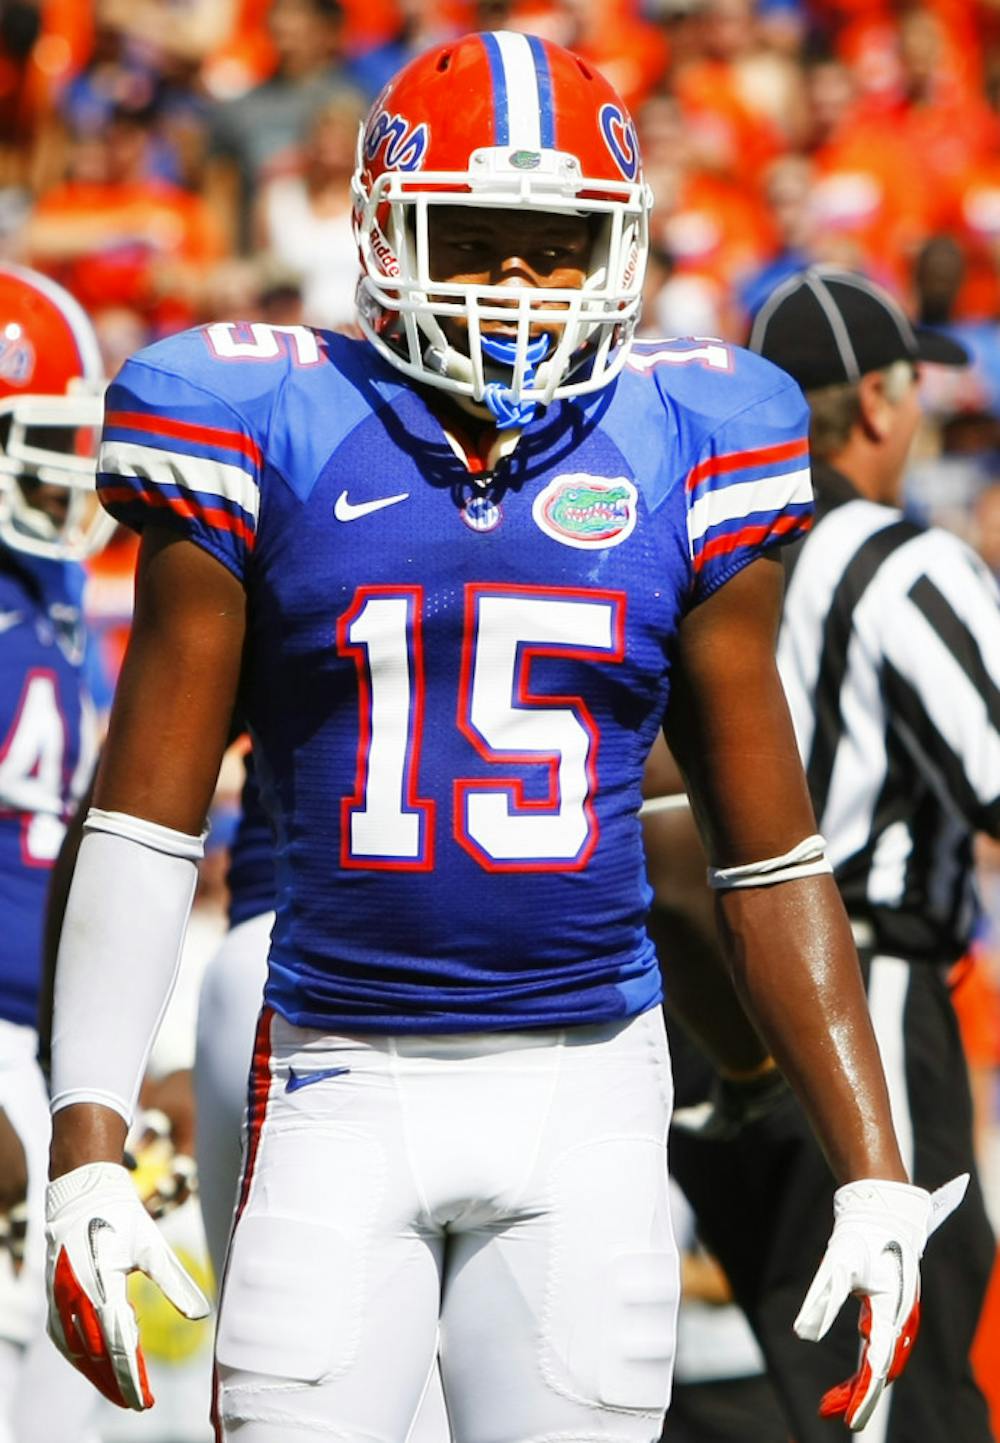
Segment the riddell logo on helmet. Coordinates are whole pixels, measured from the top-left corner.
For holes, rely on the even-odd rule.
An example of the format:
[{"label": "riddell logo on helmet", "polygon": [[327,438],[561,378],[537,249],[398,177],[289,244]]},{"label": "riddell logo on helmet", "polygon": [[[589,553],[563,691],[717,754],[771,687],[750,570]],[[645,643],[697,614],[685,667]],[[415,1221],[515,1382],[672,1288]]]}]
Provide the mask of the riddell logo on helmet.
[{"label": "riddell logo on helmet", "polygon": [[624,289],[630,289],[636,276],[637,272],[639,257],[639,253],[637,245],[633,242],[629,253],[629,257],[625,269],[622,283]]},{"label": "riddell logo on helmet", "polygon": [[403,115],[396,114],[390,117],[385,110],[380,110],[372,119],[365,137],[364,152],[367,163],[372,164],[384,146],[382,162],[386,169],[409,171],[419,168],[422,163],[429,144],[429,128],[425,122],[414,127]]},{"label": "riddell logo on helmet", "polygon": [[401,274],[399,263],[390,245],[377,225],[373,224],[369,234],[369,241],[372,252],[381,267],[383,274],[395,278]]}]

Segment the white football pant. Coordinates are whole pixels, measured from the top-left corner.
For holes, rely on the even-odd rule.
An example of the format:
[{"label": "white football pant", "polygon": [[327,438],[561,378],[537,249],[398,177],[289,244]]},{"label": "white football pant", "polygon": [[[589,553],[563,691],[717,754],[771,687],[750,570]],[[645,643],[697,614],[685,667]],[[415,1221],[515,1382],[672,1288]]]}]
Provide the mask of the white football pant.
[{"label": "white football pant", "polygon": [[[199,998],[195,1071],[196,1139],[200,1205],[212,1264],[217,1280],[222,1275],[240,1176],[247,1093],[255,1031],[261,1007],[274,912],[267,912],[236,925],[229,931],[205,969]],[[406,1443],[449,1443],[449,1432],[439,1374],[435,1369]]]},{"label": "white football pant", "polygon": [[247,1085],[257,1021],[260,1014],[274,912],[270,911],[238,924],[227,933],[203,972],[198,1008],[194,1078],[196,1109],[196,1148],[200,1205],[208,1248],[216,1278],[220,1278],[232,1221],[242,1157],[241,1134],[247,1102]]},{"label": "white football pant", "polygon": [[659,1438],[669,1394],[679,1282],[667,1191],[666,1140],[673,1089],[659,1008],[627,1022],[549,1031],[448,1036],[344,1037],[296,1027],[265,1009],[258,1027],[245,1176],[224,1280],[217,1345],[219,1437],[232,1443],[310,1443],[330,1439],[368,1443],[404,1443],[434,1369],[440,1327],[441,1372],[454,1443],[650,1443]]},{"label": "white football pant", "polygon": [[0,1443],[96,1443],[93,1420],[101,1409],[101,1399],[90,1383],[63,1358],[45,1333],[46,1302],[44,1280],[44,1194],[48,1171],[50,1121],[47,1090],[36,1057],[38,1039],[34,1029],[0,1020],[0,1101],[23,1145],[28,1169],[28,1225],[23,1266],[16,1275],[9,1251],[0,1248]]}]

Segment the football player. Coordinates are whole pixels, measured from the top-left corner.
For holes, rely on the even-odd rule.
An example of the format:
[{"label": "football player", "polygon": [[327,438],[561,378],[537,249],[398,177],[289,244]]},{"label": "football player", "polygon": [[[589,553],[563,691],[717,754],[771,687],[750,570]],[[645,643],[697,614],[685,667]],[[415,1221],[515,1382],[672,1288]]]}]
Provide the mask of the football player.
[{"label": "football player", "polygon": [[3,926],[0,973],[0,1431],[3,1442],[58,1438],[74,1443],[86,1436],[95,1400],[79,1390],[76,1379],[45,1336],[43,1203],[50,1129],[46,1088],[36,1060],[43,921],[49,873],[60,844],[66,817],[89,780],[93,761],[93,711],[83,676],[84,642],[81,619],[82,569],[78,562],[101,546],[114,525],[97,504],[94,481],[102,383],[97,341],[87,316],[64,290],[38,274],[6,263],[0,265],[0,916]]},{"label": "football player", "polygon": [[457,1443],[553,1438],[642,1443],[659,1437],[670,1384],[679,1267],[669,1219],[664,1143],[672,1093],[637,816],[643,760],[664,720],[700,817],[740,979],[772,1051],[803,1098],[841,1183],[831,1249],[814,1286],[825,1319],[855,1290],[871,1321],[855,1423],[908,1349],[932,1198],[906,1182],[848,928],[815,826],[772,655],[781,591],[775,548],[810,520],[805,408],[797,388],[762,359],[711,341],[630,343],[639,311],[650,205],[633,124],[616,93],[590,65],[545,40],[499,31],[439,45],[409,64],[381,94],[363,128],[354,183],[363,339],[249,323],[216,324],[160,342],[127,362],[108,395],[100,469],[104,505],[142,533],[135,623],[69,900],[59,961],[53,1045],[54,1135],[48,1215],[51,1327],[68,1357],[125,1407],[152,1403],[124,1282],[141,1267],[191,1317],[207,1306],[142,1213],[119,1162],[142,1065],[176,967],[208,806],[239,691],[275,836],[278,902],[252,1068],[243,1176],[222,1288],[214,1401],[218,1438],[253,1443],[405,1438],[440,1349],[450,1423]]}]

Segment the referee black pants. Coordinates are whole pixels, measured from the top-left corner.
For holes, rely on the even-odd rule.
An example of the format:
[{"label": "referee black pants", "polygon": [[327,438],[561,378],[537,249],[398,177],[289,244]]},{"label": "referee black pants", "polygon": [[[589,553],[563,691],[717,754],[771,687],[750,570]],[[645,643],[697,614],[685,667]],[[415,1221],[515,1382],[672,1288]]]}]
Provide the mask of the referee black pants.
[{"label": "referee black pants", "polygon": [[[969,1355],[994,1260],[996,1243],[984,1205],[973,1154],[971,1102],[967,1070],[956,1019],[943,974],[937,967],[861,954],[889,1084],[903,1113],[902,1145],[912,1150],[914,1182],[931,1190],[965,1170],[973,1177],[962,1207],[930,1238],[922,1265],[922,1324],[912,1357],[901,1379],[890,1390],[888,1409],[865,1429],[865,1443],[993,1443],[987,1407],[970,1371]],[[798,1341],[791,1329],[831,1231],[834,1180],[801,1110],[790,1093],[770,1115],[746,1127],[735,1139],[711,1143],[676,1129],[671,1132],[670,1169],[694,1209],[702,1238],[722,1264],[756,1334],[797,1443],[844,1443],[843,1422],[820,1420],[816,1411],[823,1391],[855,1372],[858,1353],[857,1306],[849,1300],[827,1337],[819,1344]],[[704,1063],[677,1028],[670,1029],[678,1106],[704,1097]]]}]

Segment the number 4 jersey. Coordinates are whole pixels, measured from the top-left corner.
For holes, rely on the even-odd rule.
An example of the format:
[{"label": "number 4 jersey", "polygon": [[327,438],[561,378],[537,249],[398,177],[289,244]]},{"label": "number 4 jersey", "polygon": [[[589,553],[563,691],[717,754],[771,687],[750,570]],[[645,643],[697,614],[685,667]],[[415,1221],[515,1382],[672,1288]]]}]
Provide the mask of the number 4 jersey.
[{"label": "number 4 jersey", "polygon": [[35,1028],[42,967],[42,937],[50,872],[62,841],[67,816],[90,778],[95,752],[95,718],[82,673],[84,650],[80,613],[83,573],[75,564],[20,556],[0,546],[0,923],[3,929],[0,956],[0,1019]]},{"label": "number 4 jersey", "polygon": [[589,1023],[633,1015],[659,1000],[659,973],[644,925],[647,897],[638,813],[642,766],[669,699],[672,644],[683,615],[769,546],[801,533],[811,514],[804,404],[794,382],[759,358],[714,342],[644,342],[612,387],[542,411],[491,476],[472,476],[441,428],[448,402],[403,381],[366,343],[302,328],[214,325],[157,343],[128,362],[109,391],[99,478],[104,505],[127,525],[166,524],[212,554],[245,584],[249,621],[243,698],[267,807],[276,832],[278,900],[267,999],[293,1023],[344,1031],[458,1031]]}]

